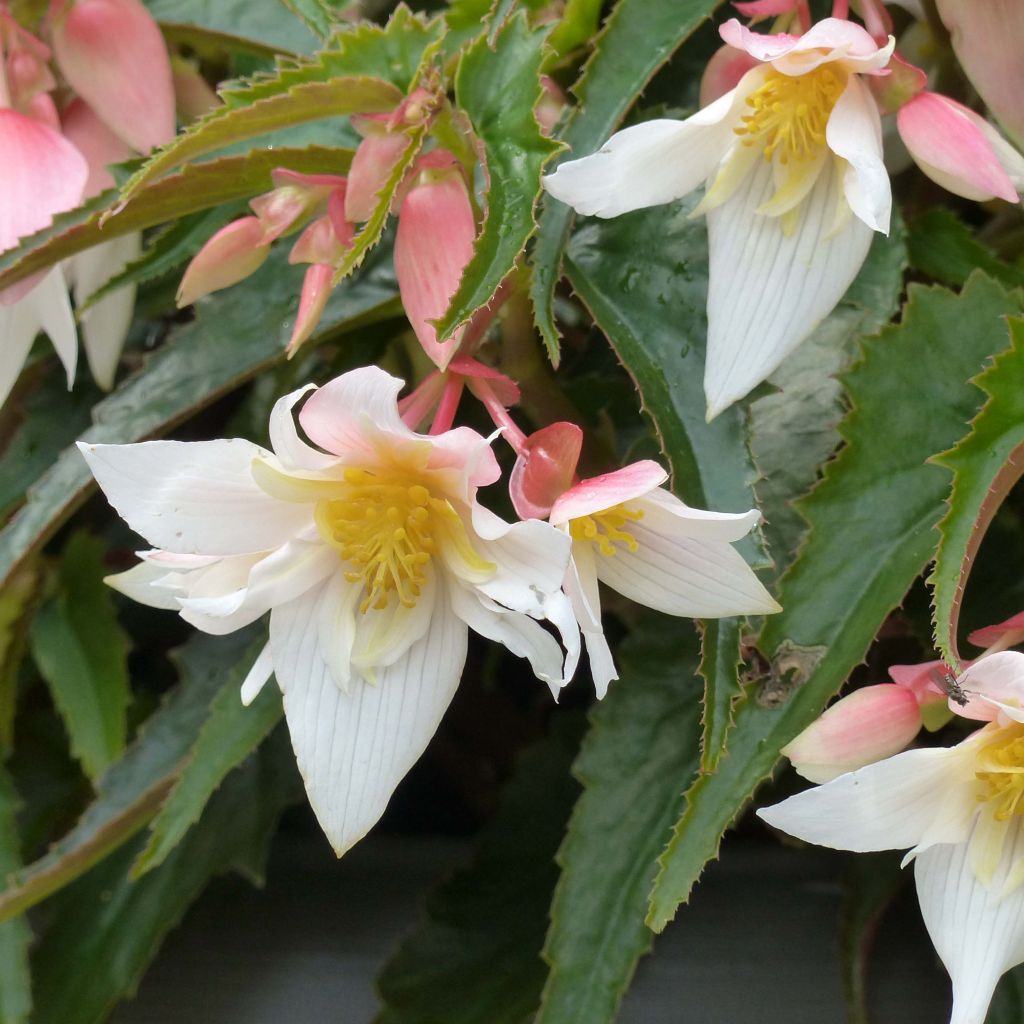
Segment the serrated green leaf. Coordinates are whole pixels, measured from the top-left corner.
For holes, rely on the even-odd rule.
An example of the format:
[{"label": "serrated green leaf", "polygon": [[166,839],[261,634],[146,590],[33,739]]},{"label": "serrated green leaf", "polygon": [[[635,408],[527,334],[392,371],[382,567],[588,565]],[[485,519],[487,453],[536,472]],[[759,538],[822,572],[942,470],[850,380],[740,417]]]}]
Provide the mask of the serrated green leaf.
[{"label": "serrated green leaf", "polygon": [[450,0],[448,8],[444,13],[446,29],[442,44],[443,50],[447,57],[455,57],[462,48],[480,36],[487,28],[493,11],[497,4],[497,0]]},{"label": "serrated green leaf", "polygon": [[28,626],[37,599],[37,586],[39,574],[36,565],[29,563],[14,575],[0,593],[0,763],[8,757],[13,747],[14,735],[14,722],[17,705],[18,687],[18,672],[27,646]]},{"label": "serrated green leaf", "polygon": [[563,13],[549,36],[548,43],[553,55],[547,63],[553,63],[585,44],[598,30],[601,8],[601,0],[567,0]]},{"label": "serrated green leaf", "polygon": [[281,0],[284,6],[304,22],[311,31],[323,40],[327,39],[337,26],[334,9],[326,0]]},{"label": "serrated green leaf", "polygon": [[[237,26],[231,26],[232,31],[225,31],[209,26],[186,22],[181,20],[161,20],[159,26],[166,41],[176,49],[190,51],[198,58],[216,62],[230,57],[261,60],[271,63],[275,57],[283,55],[294,56],[300,52],[305,52],[314,48],[314,38],[306,32],[296,38],[297,42],[301,40],[301,46],[288,45],[279,32],[272,44],[238,34]],[[271,5],[247,3],[248,8],[264,8]]]},{"label": "serrated green leaf", "polygon": [[69,735],[72,754],[79,760],[89,778],[95,780],[124,752],[127,734],[126,713],[130,697],[127,663],[130,640],[117,621],[111,591],[103,584],[105,544],[83,533],[76,534],[65,547],[58,567],[56,590],[37,611],[30,629],[30,645],[38,670],[46,682]]},{"label": "serrated green leaf", "polygon": [[455,78],[456,104],[468,117],[483,148],[488,185],[486,197],[487,213],[470,261],[464,271],[457,290],[443,316],[437,322],[439,342],[445,340],[478,309],[486,305],[515,264],[536,227],[533,210],[539,192],[541,168],[561,147],[542,135],[533,110],[541,96],[540,72],[548,29],[530,30],[523,12],[509,19],[498,31],[492,42],[482,36],[463,52]]},{"label": "serrated green leaf", "polygon": [[[145,0],[147,7],[172,42],[180,41],[167,31],[182,25],[206,30],[211,33],[229,34],[249,42],[258,42],[273,55],[282,51],[309,52],[316,48],[318,41],[305,25],[279,4],[246,0]],[[191,40],[186,38],[185,43],[191,45]]]},{"label": "serrated green leaf", "polygon": [[953,483],[946,514],[939,525],[941,537],[930,582],[933,593],[933,616],[936,648],[951,667],[960,671],[957,632],[962,597],[980,542],[1009,490],[1024,473],[1024,318],[1009,318],[1010,348],[996,357],[994,363],[972,381],[987,396],[982,410],[970,425],[970,431],[950,450],[934,457],[931,461],[953,472]]},{"label": "serrated green leaf", "polygon": [[[287,267],[285,249],[275,249],[263,267],[242,284],[199,301],[196,320],[177,329],[166,343],[137,372],[94,408],[95,425],[82,435],[83,441],[126,443],[159,434],[242,383],[282,357],[297,305],[302,269]],[[79,451],[73,446],[53,457],[53,464],[31,489],[26,503],[0,532],[0,588],[18,566],[35,552],[87,495],[94,482]],[[339,336],[349,329],[390,313],[397,290],[389,250],[381,248],[357,279],[331,296],[313,340]]]},{"label": "serrated green leaf", "polygon": [[154,815],[175,781],[208,713],[210,703],[222,684],[224,672],[235,665],[259,631],[258,626],[224,637],[194,636],[174,654],[182,680],[144,724],[122,758],[113,764],[97,784],[95,800],[86,808],[75,827],[38,860],[11,875],[0,895],[0,921],[9,919],[70,883],[128,840]]},{"label": "serrated green leaf", "polygon": [[574,810],[558,858],[563,871],[553,901],[545,956],[551,967],[536,1024],[604,1024],[612,1021],[639,958],[650,949],[652,935],[644,923],[647,896],[656,870],[656,861],[680,808],[682,793],[698,768],[701,681],[696,673],[699,648],[694,630],[686,623],[653,616],[620,648],[620,676],[591,714],[591,726],[573,770],[585,788]]},{"label": "serrated green leaf", "polygon": [[[32,990],[29,966],[29,947],[33,937],[27,919],[22,916],[0,924],[0,1020],[5,1024],[26,1024],[32,1007]],[[0,763],[0,879],[5,878],[21,866],[20,838],[17,823],[18,796],[5,768]]]},{"label": "serrated green leaf", "polygon": [[268,682],[250,707],[243,706],[240,697],[241,683],[265,642],[261,637],[226,676],[222,687],[211,703],[207,717],[177,781],[151,825],[148,842],[131,869],[131,878],[137,878],[162,864],[199,818],[211,797],[229,773],[241,763],[268,735],[284,714],[280,694],[275,684]]},{"label": "serrated green leaf", "polygon": [[176,925],[213,876],[238,868],[251,875],[252,865],[261,865],[281,811],[301,792],[286,736],[277,736],[279,742],[266,744],[227,779],[205,810],[203,817],[162,865],[142,878],[133,881],[128,873],[138,845],[129,845],[104,861],[55,899],[53,921],[32,957],[36,996],[33,1024],[102,1024],[117,1001],[131,995],[166,934]]},{"label": "serrated green leaf", "polygon": [[329,45],[305,61],[280,60],[273,73],[263,74],[224,87],[219,91],[224,103],[154,154],[124,188],[121,199],[128,202],[137,192],[183,163],[233,143],[302,122],[357,113],[388,112],[398,105],[411,85],[426,50],[436,41],[441,25],[439,18],[429,22],[400,5],[384,28],[364,22],[334,35]]},{"label": "serrated green leaf", "polygon": [[864,265],[842,301],[814,332],[785,360],[768,382],[781,390],[757,399],[750,406],[750,446],[760,477],[754,486],[765,521],[764,531],[777,573],[781,573],[791,562],[808,527],[793,501],[807,493],[818,477],[821,468],[840,443],[838,426],[844,411],[838,374],[851,364],[859,337],[876,332],[892,319],[899,307],[907,258],[902,225],[895,211],[889,237],[876,234]]},{"label": "serrated green leaf", "polygon": [[[570,159],[589,155],[605,141],[661,65],[717,7],[721,0],[620,0],[594,43],[594,51],[573,91],[579,103],[560,137],[570,146]],[[554,365],[559,363],[559,332],[554,319],[554,292],[562,271],[563,252],[568,241],[573,215],[569,206],[545,196],[541,206],[538,232],[531,256],[532,276],[531,292],[536,323]]]},{"label": "serrated green leaf", "polygon": [[[772,686],[740,704],[729,738],[729,751],[715,774],[700,777],[688,791],[686,806],[661,861],[661,870],[651,895],[648,923],[660,932],[687,898],[706,862],[716,856],[722,834],[771,771],[781,747],[812,721],[862,658],[885,618],[901,600],[933,554],[949,476],[927,460],[960,439],[984,395],[968,381],[993,353],[1006,346],[1003,317],[1020,311],[1020,297],[980,274],[971,278],[959,296],[944,289],[912,286],[901,323],[864,342],[864,358],[843,379],[852,409],[839,430],[847,445],[826,468],[822,482],[799,505],[811,528],[799,556],[781,580],[778,597],[784,611],[767,619],[759,647],[771,656],[776,676]],[[928,395],[928,402],[907,401],[915,394]]]},{"label": "serrated green leaf", "polygon": [[702,635],[699,674],[704,683],[704,697],[702,705],[701,771],[713,772],[725,751],[728,732],[733,723],[733,709],[744,693],[740,678],[741,658],[740,645],[742,620],[733,618],[705,621]]},{"label": "serrated green leaf", "polygon": [[523,752],[494,816],[482,831],[473,864],[455,874],[428,897],[424,919],[387,963],[377,985],[385,1006],[374,1024],[522,1024],[535,1010],[546,971],[539,955],[547,923],[547,911],[558,872],[553,859],[579,788],[568,771],[578,745],[579,723],[574,717],[568,722],[555,720],[551,736]]},{"label": "serrated green leaf", "polygon": [[980,269],[1009,288],[1024,285],[1024,272],[999,258],[979,240],[974,232],[947,208],[936,206],[927,210],[911,223],[907,239],[911,266],[916,270],[946,284],[960,287],[975,269]]},{"label": "serrated green leaf", "polygon": [[224,157],[187,168],[143,190],[114,216],[104,220],[118,202],[117,190],[108,190],[74,211],[56,216],[51,226],[21,241],[18,247],[0,256],[0,289],[81,251],[121,235],[151,227],[210,207],[255,195],[271,188],[271,171],[282,166],[305,173],[346,173],[351,160],[352,151],[317,147],[256,150],[241,156]]}]

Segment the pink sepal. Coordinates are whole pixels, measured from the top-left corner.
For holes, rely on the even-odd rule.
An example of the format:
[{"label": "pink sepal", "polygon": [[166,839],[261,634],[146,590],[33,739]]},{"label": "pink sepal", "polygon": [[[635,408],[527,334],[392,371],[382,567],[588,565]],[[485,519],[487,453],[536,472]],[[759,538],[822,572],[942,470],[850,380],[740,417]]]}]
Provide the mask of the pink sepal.
[{"label": "pink sepal", "polygon": [[89,175],[85,190],[85,197],[89,198],[115,185],[114,178],[107,169],[108,165],[125,161],[132,155],[132,151],[123,140],[110,129],[81,98],[74,100],[62,113],[62,130],[66,138],[73,143],[86,159],[89,169]]},{"label": "pink sepal", "polygon": [[1014,646],[1024,640],[1024,611],[1002,622],[973,631],[968,636],[968,640],[972,645],[982,648],[989,648],[998,644],[1002,648]]},{"label": "pink sepal", "polygon": [[822,785],[845,773],[894,755],[904,749],[914,739],[921,727],[921,713],[914,695],[905,688],[892,684],[880,684],[862,688],[837,701],[781,751],[800,775]]},{"label": "pink sepal", "polygon": [[289,257],[289,263],[312,263],[335,264],[340,260],[351,244],[354,236],[354,229],[351,223],[344,219],[343,212],[345,194],[343,188],[332,193],[328,205],[328,213],[316,219],[303,232],[292,248]]},{"label": "pink sepal", "polygon": [[894,665],[889,667],[888,672],[893,682],[912,693],[920,706],[944,701],[948,698],[942,681],[949,668],[941,659],[924,663],[908,665]]},{"label": "pink sepal", "polygon": [[296,227],[319,206],[323,203],[334,190],[345,187],[346,181],[344,177],[329,175],[304,175],[284,169],[275,169],[272,173],[273,190],[251,199],[250,205],[263,227],[265,241],[269,243]]},{"label": "pink sepal", "polygon": [[899,109],[897,119],[899,134],[914,160],[925,173],[943,187],[968,199],[982,201],[997,197],[1016,203],[1019,197],[1014,185],[980,126],[985,123],[977,114],[950,98],[924,90]]},{"label": "pink sepal", "polygon": [[10,109],[0,109],[0,194],[3,198],[0,208],[0,252],[13,247],[19,239],[47,226],[56,214],[73,208],[81,201],[89,173],[87,162],[75,146],[50,126]]},{"label": "pink sepal", "polygon": [[54,101],[49,93],[41,92],[32,97],[26,105],[25,112],[34,119],[52,128],[56,131],[60,131],[60,118]]},{"label": "pink sepal", "polygon": [[264,230],[258,218],[249,216],[232,222],[214,234],[191,261],[180,283],[176,300],[179,308],[190,304],[205,295],[230,286],[246,278],[264,262],[269,252],[269,243],[265,241]]},{"label": "pink sepal", "polygon": [[290,357],[303,342],[309,338],[318,325],[332,290],[333,265],[329,264],[313,264],[307,269],[303,282],[295,325],[287,347],[287,351]]},{"label": "pink sepal", "polygon": [[733,5],[742,16],[752,19],[761,19],[779,16],[796,10],[798,5],[797,0],[744,0],[734,0]]},{"label": "pink sepal", "polygon": [[405,133],[399,131],[367,135],[359,144],[349,170],[349,182],[345,203],[345,215],[348,220],[358,223],[367,221],[377,206],[377,197],[409,142],[409,138]]},{"label": "pink sepal", "polygon": [[518,457],[510,475],[509,488],[513,505],[521,519],[546,519],[556,500],[572,486],[583,442],[583,431],[575,424],[563,421],[554,423],[535,432],[526,439],[526,452]]},{"label": "pink sepal", "polygon": [[703,108],[735,88],[745,73],[758,64],[757,60],[744,51],[724,44],[713,54],[706,67],[701,80],[699,99],[699,104]]},{"label": "pink sepal", "polygon": [[447,342],[439,343],[433,321],[443,315],[456,291],[465,268],[472,256],[476,230],[472,205],[461,173],[455,168],[434,169],[428,166],[405,195],[399,213],[394,252],[394,264],[405,311],[424,351],[443,370],[458,348],[462,330],[457,331]]},{"label": "pink sepal", "polygon": [[552,525],[560,525],[576,518],[591,515],[627,501],[642,497],[666,481],[669,475],[661,466],[651,460],[644,460],[606,474],[580,481],[559,497],[553,504],[549,518]]},{"label": "pink sepal", "polygon": [[511,378],[497,370],[480,362],[467,354],[459,353],[449,362],[448,371],[467,378],[486,380],[499,401],[507,407],[518,404],[521,396],[519,387]]},{"label": "pink sepal", "polygon": [[142,153],[169,142],[175,134],[175,107],[170,63],[163,37],[156,23],[140,0],[78,0],[66,12],[57,16],[52,26],[53,46],[58,65],[71,86],[129,146]]}]

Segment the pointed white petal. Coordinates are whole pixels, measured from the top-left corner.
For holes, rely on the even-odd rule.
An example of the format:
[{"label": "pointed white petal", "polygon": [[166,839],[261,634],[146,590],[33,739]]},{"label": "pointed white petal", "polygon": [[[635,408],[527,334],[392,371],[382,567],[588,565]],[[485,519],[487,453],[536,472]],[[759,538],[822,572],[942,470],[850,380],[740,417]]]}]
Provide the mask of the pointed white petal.
[{"label": "pointed white petal", "polygon": [[79,442],[79,447],[109,502],[131,527],[155,546],[182,553],[223,555],[264,552],[276,549],[313,522],[311,507],[279,501],[266,494],[253,480],[251,466],[254,458],[268,453],[241,438],[203,442],[154,441],[123,445],[96,445]]},{"label": "pointed white petal", "polygon": [[775,188],[771,166],[762,160],[729,201],[708,213],[710,264],[707,361],[704,381],[710,420],[765,379],[834,307],[856,275],[869,249],[873,231],[858,219],[850,216],[840,230],[833,231],[838,190],[834,161],[827,163],[812,191],[797,212],[795,231],[787,236],[779,219],[756,215],[755,210],[770,197]]},{"label": "pointed white petal", "polygon": [[396,662],[418,640],[429,630],[439,590],[436,570],[429,575],[413,607],[405,607],[396,601],[391,601],[387,607],[379,610],[371,607],[357,616],[355,637],[351,655],[353,669],[372,682],[380,669]]},{"label": "pointed white petal", "polygon": [[33,306],[41,329],[47,333],[66,371],[68,388],[72,387],[77,363],[78,343],[74,318],[65,282],[60,266],[56,264],[22,300]]},{"label": "pointed white petal", "polygon": [[747,75],[738,87],[683,121],[663,119],[645,122],[615,133],[596,154],[563,163],[542,181],[546,190],[581,213],[608,218],[631,211],[669,202],[686,195],[711,176],[734,138],[732,130],[748,94],[763,79],[763,71],[756,69]]},{"label": "pointed white petal", "polygon": [[[911,750],[846,774],[826,784],[809,789],[775,805],[757,810],[758,815],[772,826],[805,841],[819,845],[858,852],[911,848],[929,835],[933,842],[957,842],[965,840],[971,825],[971,818],[964,819],[963,805],[954,792],[974,782],[973,773],[964,771],[964,752],[956,747]],[[966,760],[973,763],[973,753]]]},{"label": "pointed white petal", "polygon": [[573,542],[573,553],[564,582],[564,590],[578,619],[585,643],[597,697],[601,699],[605,696],[609,683],[619,677],[602,626],[597,572],[593,545],[588,542]]},{"label": "pointed white petal", "polygon": [[682,535],[695,539],[731,542],[736,541],[747,535],[757,524],[762,516],[755,508],[742,513],[724,513],[695,508],[687,505],[668,490],[659,487],[641,498],[629,504],[644,513],[643,522],[648,529],[667,536]]},{"label": "pointed white petal", "polygon": [[0,305],[0,381],[0,406],[5,402],[19,375],[40,327],[39,320],[34,307],[23,299],[9,305]]},{"label": "pointed white petal", "polygon": [[844,196],[854,214],[873,230],[888,234],[891,214],[891,191],[888,173],[884,165],[881,121],[878,108],[867,87],[857,75],[851,75],[829,118],[826,129],[826,139],[831,150],[848,162],[843,177]]},{"label": "pointed white petal", "polygon": [[393,791],[425,749],[457,687],[465,658],[467,632],[464,623],[452,613],[447,595],[439,595],[430,629],[396,665],[382,671],[375,686],[353,677],[348,694],[335,685],[319,645],[319,606],[325,587],[289,604],[275,608],[271,615],[271,641],[276,676],[283,693],[286,719],[312,808],[339,856],[366,834],[382,814]]},{"label": "pointed white petal", "polygon": [[[112,387],[117,365],[133,316],[137,286],[131,284],[118,289],[100,300],[81,315],[83,343],[92,375],[98,384],[107,391]],[[142,253],[142,237],[140,232],[133,232],[89,249],[73,257],[76,303],[81,305],[100,287]]]},{"label": "pointed white petal", "polygon": [[272,448],[283,466],[288,468],[315,471],[325,470],[337,464],[337,457],[317,451],[300,438],[297,431],[293,413],[294,407],[303,397],[316,388],[315,384],[308,384],[277,400],[271,412],[269,423],[269,435]]},{"label": "pointed white petal", "polygon": [[176,611],[180,610],[179,597],[185,592],[181,586],[155,585],[173,574],[168,566],[146,561],[142,561],[128,570],[105,577],[104,582],[116,591],[137,602],[150,607]]},{"label": "pointed white petal", "polygon": [[922,915],[934,945],[953,981],[953,1011],[950,1024],[983,1024],[996,983],[1005,971],[1024,961],[1024,886],[1001,896],[1002,880],[1013,870],[1014,863],[1024,858],[1024,843],[1019,824],[1014,825],[1004,845],[1001,861],[991,888],[986,888],[975,875],[971,865],[968,844],[938,845],[918,855],[915,864],[915,874]]},{"label": "pointed white petal", "polygon": [[273,663],[271,646],[269,641],[262,649],[243,682],[240,691],[241,704],[248,707],[258,695],[273,673]]}]

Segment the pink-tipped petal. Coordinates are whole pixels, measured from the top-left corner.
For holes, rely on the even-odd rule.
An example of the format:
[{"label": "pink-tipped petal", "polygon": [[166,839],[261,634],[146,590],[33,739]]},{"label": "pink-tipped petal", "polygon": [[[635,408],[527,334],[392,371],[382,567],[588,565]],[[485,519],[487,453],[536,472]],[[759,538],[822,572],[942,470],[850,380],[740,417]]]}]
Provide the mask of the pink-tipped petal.
[{"label": "pink-tipped petal", "polygon": [[370,134],[359,143],[349,171],[347,192],[345,198],[345,216],[348,221],[362,223],[369,219],[376,208],[378,201],[377,196],[408,144],[408,136],[402,132],[387,132],[379,134]]},{"label": "pink-tipped petal", "polygon": [[432,322],[443,315],[456,291],[465,268],[472,257],[476,228],[469,195],[460,173],[455,170],[427,170],[407,193],[400,209],[394,252],[394,264],[405,312],[426,354],[443,370],[458,348],[461,331],[444,343],[438,343],[436,328]]},{"label": "pink-tipped petal", "polygon": [[[968,640],[972,645],[983,648],[987,648],[999,643],[1008,646],[1012,646],[1024,639],[1024,612],[1021,612],[1002,622],[973,631],[968,636]],[[1016,638],[1007,643],[1005,642],[1010,635]]]},{"label": "pink-tipped petal", "polygon": [[289,354],[294,353],[312,334],[318,325],[332,290],[333,265],[329,264],[314,263],[308,268],[304,277],[295,324],[287,348]]},{"label": "pink-tipped petal", "polygon": [[519,387],[511,378],[497,370],[482,363],[470,356],[460,352],[449,363],[449,371],[471,379],[480,379],[486,381],[491,390],[500,402],[508,408],[519,403],[521,395]]},{"label": "pink-tipped petal", "polygon": [[921,727],[921,715],[917,699],[908,689],[892,684],[880,684],[862,688],[836,702],[782,750],[799,774],[813,782],[823,784],[845,773],[886,758],[902,750],[914,739]]},{"label": "pink-tipped petal", "polygon": [[921,706],[939,701],[945,701],[947,695],[943,685],[944,678],[949,669],[944,661],[937,660],[924,663],[908,665],[891,665],[888,670],[889,675],[895,684],[911,692]]},{"label": "pink-tipped petal", "polygon": [[132,156],[131,148],[103,122],[83,99],[75,99],[62,113],[62,129],[64,136],[76,146],[88,162],[89,174],[85,190],[85,197],[90,198],[115,185],[114,178],[107,169],[108,165],[123,162]]},{"label": "pink-tipped petal", "polygon": [[179,308],[191,304],[201,297],[239,282],[255,271],[265,261],[270,248],[264,239],[263,227],[256,217],[245,217],[226,226],[214,234],[192,260],[186,270],[178,289],[177,302]]},{"label": "pink-tipped petal", "polygon": [[983,201],[996,197],[1012,202],[1018,202],[1018,193],[992,146],[979,126],[982,119],[972,111],[948,97],[926,91],[920,93],[898,110],[897,123],[901,138],[917,164],[930,178],[953,193],[972,200]]},{"label": "pink-tipped petal", "polygon": [[140,0],[78,0],[54,21],[52,34],[55,56],[62,72],[74,89],[121,138],[135,150],[144,153],[171,140],[175,132],[174,95],[170,63],[163,37],[156,23]]},{"label": "pink-tipped petal", "polygon": [[0,109],[0,195],[4,196],[0,208],[0,252],[13,247],[19,239],[47,226],[55,214],[71,209],[81,201],[89,173],[87,161],[72,144],[51,127],[10,109]]},{"label": "pink-tipped petal", "polygon": [[744,74],[758,64],[757,60],[744,51],[725,44],[715,52],[707,64],[701,80],[699,104],[703,108],[736,88]]},{"label": "pink-tipped petal", "polygon": [[1024,719],[1024,654],[1011,651],[1003,651],[979,658],[958,679],[960,688],[968,699],[966,705],[950,704],[951,710],[963,717],[976,720],[989,721],[997,719],[1001,714],[1018,721]]},{"label": "pink-tipped petal", "polygon": [[648,494],[667,480],[668,474],[661,466],[651,460],[644,460],[600,476],[583,480],[561,495],[553,504],[549,518],[552,525],[559,525],[572,519],[587,516]]},{"label": "pink-tipped petal", "polygon": [[514,507],[521,519],[545,519],[556,500],[571,487],[583,442],[583,432],[575,423],[557,422],[531,434],[526,441],[527,453],[519,456],[510,475],[509,488]]}]

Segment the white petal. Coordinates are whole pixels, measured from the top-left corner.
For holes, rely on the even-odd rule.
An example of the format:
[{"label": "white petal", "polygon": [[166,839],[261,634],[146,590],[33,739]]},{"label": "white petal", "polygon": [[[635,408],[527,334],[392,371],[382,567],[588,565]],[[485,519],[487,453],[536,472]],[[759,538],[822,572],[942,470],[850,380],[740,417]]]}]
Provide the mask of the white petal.
[{"label": "white petal", "polygon": [[40,327],[39,320],[34,307],[23,298],[10,305],[0,305],[0,381],[0,406],[6,400],[19,375]]},{"label": "white petal", "polygon": [[55,265],[25,297],[22,301],[33,307],[41,329],[48,335],[66,371],[68,388],[73,384],[77,362],[78,350],[77,332],[66,285],[59,265]]},{"label": "white petal", "polygon": [[710,420],[765,379],[837,304],[856,275],[870,247],[872,231],[858,219],[849,216],[841,229],[833,232],[838,192],[835,161],[827,163],[811,192],[797,212],[795,231],[787,237],[779,220],[754,213],[771,196],[775,187],[771,165],[762,160],[729,201],[708,213],[710,261],[707,361],[704,382]]},{"label": "white petal", "polygon": [[225,555],[275,550],[313,521],[311,507],[279,501],[266,494],[252,479],[252,459],[268,453],[241,438],[203,442],[155,441],[124,445],[95,445],[79,442],[79,447],[109,502],[131,527],[155,546],[184,553]]},{"label": "white petal", "polygon": [[466,652],[466,627],[451,611],[447,595],[440,595],[429,632],[395,665],[382,671],[376,686],[353,677],[349,694],[335,685],[320,648],[318,606],[325,587],[290,604],[273,609],[271,616],[271,640],[276,676],[283,693],[286,719],[312,808],[339,856],[367,833],[382,814],[395,787],[424,751],[457,687]]},{"label": "white petal", "polygon": [[854,214],[873,230],[888,234],[891,214],[891,191],[888,173],[884,165],[881,121],[878,108],[867,87],[857,75],[851,75],[829,118],[826,129],[826,139],[831,150],[848,162],[843,178],[844,195]]},{"label": "white petal", "polygon": [[629,505],[644,512],[642,521],[647,528],[663,535],[682,535],[695,539],[731,542],[736,541],[747,535],[759,522],[761,515],[758,510],[752,509],[742,513],[723,513],[695,508],[687,505],[673,494],[664,488],[657,488]]},{"label": "white petal", "polygon": [[672,615],[694,617],[715,617],[750,614],[768,614],[780,611],[779,607],[741,556],[726,542],[690,538],[684,533],[687,524],[669,518],[668,524],[646,518],[627,526],[639,545],[635,553],[620,545],[612,556],[598,555],[596,559],[597,576],[613,589],[638,603]]},{"label": "white petal", "polygon": [[240,698],[243,705],[248,706],[253,702],[273,673],[273,663],[271,646],[269,642],[262,649],[256,660],[250,669],[240,689]]},{"label": "white petal", "polygon": [[294,406],[311,391],[316,389],[316,385],[308,384],[277,400],[272,410],[269,421],[269,436],[272,448],[284,467],[289,468],[314,471],[326,470],[337,464],[337,457],[317,451],[299,437],[293,413]]},{"label": "white petal", "polygon": [[573,557],[568,567],[564,583],[564,590],[578,619],[586,647],[596,694],[599,700],[605,696],[609,683],[619,677],[603,630],[594,547],[588,542],[573,542]]},{"label": "white petal", "polygon": [[168,576],[169,568],[155,563],[143,561],[126,571],[108,576],[103,579],[112,589],[139,603],[156,608],[176,611],[180,610],[178,598],[184,591],[179,587],[157,586],[153,585]]},{"label": "white petal", "polygon": [[684,121],[661,119],[644,122],[614,134],[596,154],[560,164],[554,173],[543,178],[544,189],[582,214],[612,217],[634,210],[669,202],[688,194],[712,174],[734,137],[732,130],[745,99],[764,75],[758,68],[755,76],[701,110]]},{"label": "white petal", "polygon": [[955,842],[965,840],[972,822],[963,818],[963,804],[950,791],[965,788],[964,779],[973,784],[973,773],[964,770],[965,761],[973,764],[973,756],[955,747],[910,750],[849,773],[756,812],[770,825],[805,841],[832,848],[863,852],[914,847],[927,835],[935,842]]},{"label": "white petal", "polygon": [[922,915],[934,945],[953,981],[953,1011],[950,1024],[983,1024],[995,986],[1005,971],[1024,961],[1024,887],[1018,887],[1007,895],[1001,895],[1002,881],[1013,869],[1014,862],[1024,858],[1024,840],[1018,823],[1007,838],[999,867],[990,890],[980,882],[972,870],[967,843],[938,845],[920,854],[915,862],[915,874]]},{"label": "white petal", "polygon": [[354,670],[371,682],[375,680],[380,669],[396,662],[418,640],[428,631],[439,592],[447,592],[445,588],[438,586],[436,569],[429,576],[413,606],[408,608],[393,600],[385,609],[370,608],[357,616],[355,637],[351,657]]},{"label": "white petal", "polygon": [[[97,383],[107,391],[112,387],[118,360],[131,324],[135,304],[136,286],[131,284],[122,287],[101,299],[84,313],[81,318],[83,342],[91,372]],[[99,288],[141,254],[142,237],[140,232],[133,232],[87,250],[73,257],[76,303],[81,305]]]}]

